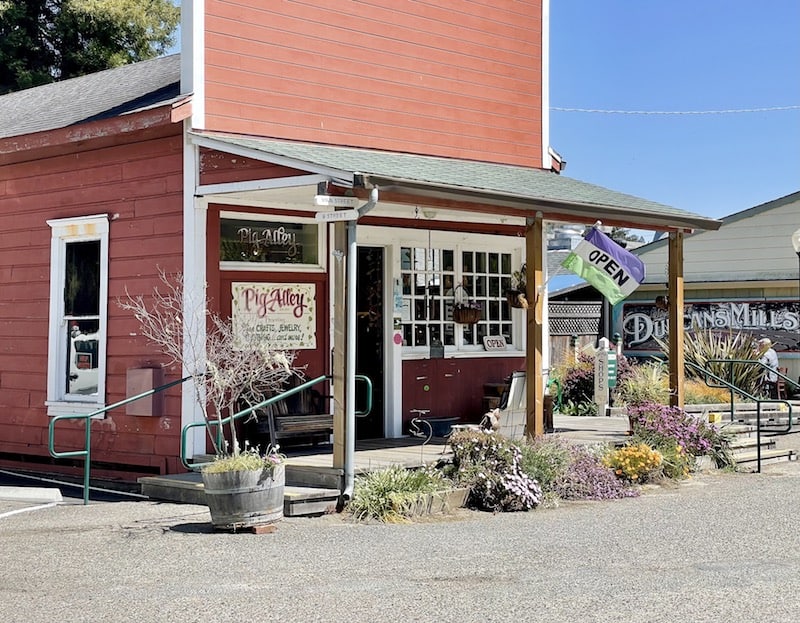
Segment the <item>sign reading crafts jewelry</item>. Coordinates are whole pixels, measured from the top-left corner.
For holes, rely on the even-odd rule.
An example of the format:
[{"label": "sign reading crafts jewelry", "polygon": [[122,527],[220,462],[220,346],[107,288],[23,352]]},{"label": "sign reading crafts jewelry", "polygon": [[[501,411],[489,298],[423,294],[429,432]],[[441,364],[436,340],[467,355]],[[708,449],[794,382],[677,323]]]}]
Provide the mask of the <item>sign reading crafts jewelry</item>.
[{"label": "sign reading crafts jewelry", "polygon": [[265,340],[273,349],[283,350],[316,349],[316,315],[315,284],[303,283],[299,284],[287,283],[253,283],[237,282],[232,284],[232,326],[238,341],[242,343]]},{"label": "sign reading crafts jewelry", "polygon": [[[688,332],[700,330],[729,331],[753,335],[753,339],[769,337],[777,350],[800,351],[800,305],[790,301],[739,301],[735,302],[708,302],[688,303],[684,305],[683,316],[684,330]],[[660,350],[656,339],[666,340],[668,333],[668,312],[649,304],[630,303],[623,306],[622,323],[624,345],[627,350]]]}]

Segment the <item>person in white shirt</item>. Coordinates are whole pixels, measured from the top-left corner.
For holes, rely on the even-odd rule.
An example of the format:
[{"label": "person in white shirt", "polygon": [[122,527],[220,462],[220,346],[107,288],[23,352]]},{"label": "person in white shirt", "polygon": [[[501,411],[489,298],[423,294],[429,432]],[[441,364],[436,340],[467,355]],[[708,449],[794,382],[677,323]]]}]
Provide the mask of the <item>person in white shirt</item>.
[{"label": "person in white shirt", "polygon": [[759,362],[765,365],[769,369],[764,371],[762,382],[767,396],[771,398],[777,398],[777,375],[776,371],[779,364],[776,352],[772,347],[772,341],[768,338],[762,338],[757,341],[758,347]]}]

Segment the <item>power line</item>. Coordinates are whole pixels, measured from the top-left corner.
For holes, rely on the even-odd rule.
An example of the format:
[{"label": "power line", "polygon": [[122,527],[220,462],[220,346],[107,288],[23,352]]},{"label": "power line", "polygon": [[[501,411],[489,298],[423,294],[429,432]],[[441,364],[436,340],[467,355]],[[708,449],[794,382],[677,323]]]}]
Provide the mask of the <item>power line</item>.
[{"label": "power line", "polygon": [[703,111],[654,111],[632,110],[610,110],[557,107],[551,107],[550,111],[603,114],[636,115],[713,115],[734,114],[796,110],[800,110],[800,105],[792,105],[788,106],[769,107],[746,109],[709,110]]}]

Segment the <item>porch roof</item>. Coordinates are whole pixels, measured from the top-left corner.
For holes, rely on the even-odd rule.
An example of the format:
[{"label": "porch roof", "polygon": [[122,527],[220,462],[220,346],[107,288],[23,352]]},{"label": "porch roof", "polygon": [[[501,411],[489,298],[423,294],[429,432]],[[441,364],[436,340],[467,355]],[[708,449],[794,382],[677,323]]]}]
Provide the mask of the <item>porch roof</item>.
[{"label": "porch roof", "polygon": [[577,222],[602,221],[609,224],[667,230],[717,230],[721,221],[539,169],[512,165],[347,147],[274,140],[257,137],[206,132],[193,132],[193,139],[197,144],[221,151],[235,151],[263,161],[277,162],[296,169],[327,174],[355,188],[379,188],[382,197],[387,193],[421,203],[425,201],[451,202],[455,205],[489,207],[492,213],[532,217],[539,211],[546,220]]}]

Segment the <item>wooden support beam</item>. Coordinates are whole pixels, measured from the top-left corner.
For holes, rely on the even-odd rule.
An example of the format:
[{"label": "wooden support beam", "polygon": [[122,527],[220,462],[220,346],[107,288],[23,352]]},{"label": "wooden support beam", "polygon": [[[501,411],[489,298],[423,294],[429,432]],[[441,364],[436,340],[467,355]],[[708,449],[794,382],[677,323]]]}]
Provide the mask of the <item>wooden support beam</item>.
[{"label": "wooden support beam", "polygon": [[669,268],[668,286],[669,358],[670,405],[675,407],[684,408],[684,330],[683,320],[684,298],[683,249],[683,232],[671,232],[669,236],[668,258]]},{"label": "wooden support beam", "polygon": [[347,332],[346,303],[347,279],[346,264],[351,259],[347,257],[347,222],[335,222],[333,242],[335,250],[341,252],[333,254],[333,265],[331,271],[333,279],[333,290],[331,295],[333,300],[333,348],[331,373],[333,378],[331,392],[333,396],[333,468],[345,469],[346,390]]},{"label": "wooden support beam", "polygon": [[544,255],[543,251],[544,237],[543,219],[541,213],[537,213],[536,218],[528,218],[526,224],[526,257],[528,292],[529,299],[533,296],[533,305],[528,306],[527,313],[526,358],[526,430],[529,437],[537,437],[544,434],[544,404],[543,357],[544,337],[543,314],[545,295],[544,289],[543,268]]}]

